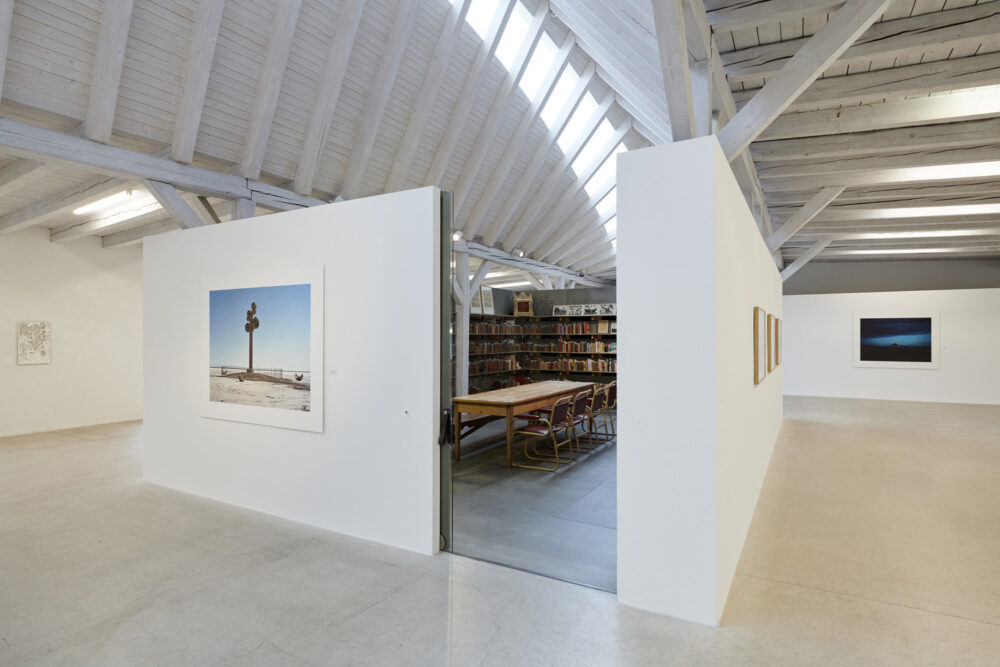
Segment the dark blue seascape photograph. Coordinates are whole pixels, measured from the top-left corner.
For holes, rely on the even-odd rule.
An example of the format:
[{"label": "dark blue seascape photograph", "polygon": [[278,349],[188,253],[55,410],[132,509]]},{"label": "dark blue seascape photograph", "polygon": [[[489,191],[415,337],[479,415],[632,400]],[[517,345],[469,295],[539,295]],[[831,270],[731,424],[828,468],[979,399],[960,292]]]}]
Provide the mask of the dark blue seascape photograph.
[{"label": "dark blue seascape photograph", "polygon": [[931,337],[931,317],[921,318],[860,318],[860,361],[912,362],[932,362]]}]

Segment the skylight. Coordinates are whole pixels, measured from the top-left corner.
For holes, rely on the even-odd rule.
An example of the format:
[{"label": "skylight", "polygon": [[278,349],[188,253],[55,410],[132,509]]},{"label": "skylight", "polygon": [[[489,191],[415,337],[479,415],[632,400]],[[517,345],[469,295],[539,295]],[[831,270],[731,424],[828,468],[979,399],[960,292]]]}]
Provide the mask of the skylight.
[{"label": "skylight", "polygon": [[588,141],[572,164],[573,171],[578,175],[584,171],[600,157],[599,154],[604,146],[614,134],[614,128],[607,119],[603,119],[594,133]]},{"label": "skylight", "polygon": [[507,70],[510,70],[517,53],[525,39],[532,17],[521,3],[517,3],[508,21],[496,51],[496,56]]},{"label": "skylight", "polygon": [[541,113],[541,117],[546,126],[551,128],[557,117],[570,101],[569,97],[579,80],[579,76],[571,66],[565,68]]},{"label": "skylight", "polygon": [[609,236],[615,236],[617,228],[617,217],[615,216],[610,219],[604,226]]},{"label": "skylight", "polygon": [[540,86],[545,78],[555,59],[558,49],[553,41],[547,34],[543,34],[536,47],[519,83],[520,88],[529,99],[534,100]]},{"label": "skylight", "polygon": [[617,200],[617,190],[615,188],[599,202],[595,208],[596,212],[601,218],[616,210]]},{"label": "skylight", "polygon": [[628,151],[623,142],[616,147],[614,151],[594,174],[584,187],[590,197],[601,188],[610,182],[614,182],[616,178],[616,158],[617,154]]},{"label": "skylight", "polygon": [[473,29],[481,39],[485,39],[486,34],[493,17],[497,10],[499,4],[498,0],[473,0],[467,13],[466,21]]},{"label": "skylight", "polygon": [[557,139],[557,143],[559,147],[564,153],[580,134],[587,122],[594,113],[598,107],[598,104],[592,95],[588,92],[571,117],[563,131]]}]

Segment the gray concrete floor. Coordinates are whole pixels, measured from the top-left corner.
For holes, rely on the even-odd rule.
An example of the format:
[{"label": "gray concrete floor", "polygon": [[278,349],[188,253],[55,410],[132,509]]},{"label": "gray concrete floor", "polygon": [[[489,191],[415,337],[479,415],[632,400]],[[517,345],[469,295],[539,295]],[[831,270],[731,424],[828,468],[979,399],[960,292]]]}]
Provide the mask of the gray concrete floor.
[{"label": "gray concrete floor", "polygon": [[[494,421],[463,441],[463,458],[453,468],[453,531],[452,550],[457,553],[613,592],[616,588],[617,530],[616,442],[612,441],[551,472],[506,467],[505,421]],[[515,438],[514,460],[522,460],[522,441]]]},{"label": "gray concrete floor", "polygon": [[1000,407],[787,398],[785,420],[720,628],[707,628],[623,607],[612,594],[456,556],[423,557],[142,483],[140,472],[140,425],[124,424],[0,439],[0,665],[789,665],[997,665],[1000,640]]}]

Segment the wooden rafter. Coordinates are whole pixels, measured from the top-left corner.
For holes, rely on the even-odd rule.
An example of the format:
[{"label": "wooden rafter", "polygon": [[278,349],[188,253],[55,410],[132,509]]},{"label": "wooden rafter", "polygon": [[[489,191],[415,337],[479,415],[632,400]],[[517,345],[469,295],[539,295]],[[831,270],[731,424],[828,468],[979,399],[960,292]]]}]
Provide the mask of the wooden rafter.
[{"label": "wooden rafter", "polygon": [[652,2],[652,6],[661,68],[672,137],[674,141],[689,139],[697,136],[692,95],[691,77],[684,14],[684,0],[663,0]]},{"label": "wooden rafter", "polygon": [[520,257],[505,251],[473,242],[461,241],[453,244],[455,252],[468,254],[502,265],[540,274],[544,274],[557,278],[561,277],[577,281],[581,284],[596,286],[611,284],[610,281],[598,279],[572,271],[564,267],[531,259],[527,257]]},{"label": "wooden rafter", "polygon": [[824,188],[812,198],[788,220],[785,224],[766,239],[767,247],[772,253],[776,251],[790,238],[807,224],[839,195],[844,191],[845,186],[830,186]]},{"label": "wooden rafter", "polygon": [[810,261],[822,252],[831,243],[831,239],[824,239],[815,242],[806,252],[799,256],[790,264],[783,269],[780,273],[782,281],[786,281]]},{"label": "wooden rafter", "polygon": [[95,56],[88,104],[84,128],[86,137],[94,141],[105,142],[110,140],[117,101],[129,29],[133,7],[133,0],[106,0],[101,20],[97,48]]},{"label": "wooden rafter", "polygon": [[715,31],[733,31],[786,21],[791,21],[808,16],[830,12],[843,5],[845,0],[768,0],[764,2],[741,0],[737,2],[729,0],[706,2],[708,20]]},{"label": "wooden rafter", "polygon": [[260,176],[265,153],[291,48],[294,42],[294,35],[302,0],[278,0],[274,6],[273,29],[263,67],[260,76],[251,120],[244,145],[243,156],[240,166],[240,175],[255,179]]},{"label": "wooden rafter", "polygon": [[168,184],[147,179],[142,182],[146,188],[155,198],[162,208],[170,214],[181,228],[188,229],[203,226],[205,224],[197,214],[174,187]]},{"label": "wooden rafter", "polygon": [[187,69],[177,110],[171,149],[171,156],[175,161],[189,163],[193,158],[195,147],[220,29],[225,4],[225,0],[200,0],[195,14],[194,29],[188,53]]},{"label": "wooden rafter", "polygon": [[75,186],[55,195],[0,216],[0,233],[11,233],[38,224],[76,208],[93,202],[115,193],[123,188],[122,182],[116,178],[97,176],[79,186]]}]

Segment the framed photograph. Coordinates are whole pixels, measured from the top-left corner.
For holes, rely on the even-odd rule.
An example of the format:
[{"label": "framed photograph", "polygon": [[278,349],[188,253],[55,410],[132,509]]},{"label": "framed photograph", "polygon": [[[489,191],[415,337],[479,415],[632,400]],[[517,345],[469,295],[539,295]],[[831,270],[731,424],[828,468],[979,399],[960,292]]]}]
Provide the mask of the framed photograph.
[{"label": "framed photograph", "polygon": [[324,277],[323,266],[257,271],[206,277],[204,283],[204,357],[208,362],[208,381],[204,387],[203,417],[318,432],[323,432]]},{"label": "framed photograph", "polygon": [[766,378],[767,372],[768,341],[767,338],[767,314],[761,307],[754,307],[753,314],[754,368],[754,384],[758,385]]},{"label": "framed photograph", "polygon": [[18,321],[17,326],[17,365],[39,365],[51,363],[51,323],[46,321]]},{"label": "framed photograph", "polygon": [[481,289],[481,293],[482,313],[491,315],[495,313],[494,308],[494,302],[492,288],[484,285]]},{"label": "framed photograph", "polygon": [[471,299],[470,310],[470,314],[483,314],[482,299],[482,295],[481,290],[476,290],[472,295]]},{"label": "framed photograph", "polygon": [[598,304],[589,304],[583,306],[583,315],[597,315],[599,312],[599,308],[600,308]]},{"label": "framed photograph", "polygon": [[776,366],[776,356],[774,352],[774,348],[776,333],[775,317],[769,313],[767,316],[767,365],[768,373],[772,373]]},{"label": "framed photograph", "polygon": [[582,305],[568,305],[567,308],[567,315],[574,316],[579,316],[584,314]]},{"label": "framed photograph", "polygon": [[599,315],[616,315],[616,304],[601,304],[599,307]]},{"label": "framed photograph", "polygon": [[568,313],[568,306],[562,305],[557,306],[553,306],[552,316],[566,316]]},{"label": "framed photograph", "polygon": [[858,314],[854,314],[853,344],[853,363],[855,367],[935,370],[940,368],[940,337],[937,313],[902,313],[898,316]]}]

